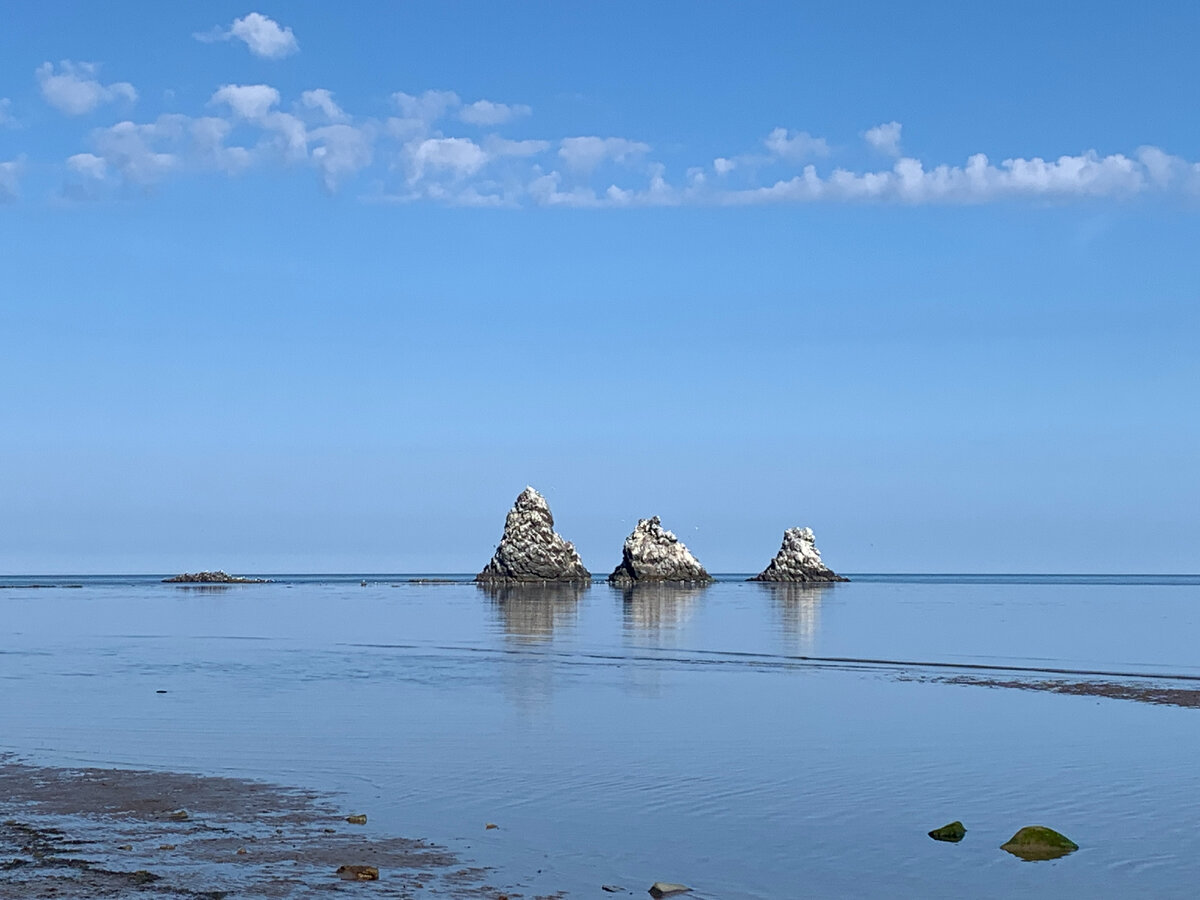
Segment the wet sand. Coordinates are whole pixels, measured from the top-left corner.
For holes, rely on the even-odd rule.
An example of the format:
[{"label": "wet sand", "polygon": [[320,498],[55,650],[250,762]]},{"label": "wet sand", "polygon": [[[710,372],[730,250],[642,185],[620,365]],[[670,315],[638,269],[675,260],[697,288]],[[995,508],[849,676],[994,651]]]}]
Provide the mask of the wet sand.
[{"label": "wet sand", "polygon": [[1036,691],[1088,697],[1097,697],[1184,708],[1200,708],[1200,690],[1169,687],[1147,682],[1086,680],[1082,681],[1013,679],[961,675],[949,677],[933,677],[917,679],[930,682]]},{"label": "wet sand", "polygon": [[374,833],[371,827],[347,824],[346,815],[370,811],[338,809],[330,796],[240,779],[141,770],[39,767],[0,756],[0,898],[88,900],[136,894],[180,898],[266,897],[271,898],[322,897],[363,888],[364,884],[341,880],[336,871],[343,865],[368,865],[379,869],[379,880],[368,883],[373,896],[412,898],[432,896],[474,898],[521,897],[519,893],[489,883],[490,871],[464,864],[455,854],[421,841]]}]

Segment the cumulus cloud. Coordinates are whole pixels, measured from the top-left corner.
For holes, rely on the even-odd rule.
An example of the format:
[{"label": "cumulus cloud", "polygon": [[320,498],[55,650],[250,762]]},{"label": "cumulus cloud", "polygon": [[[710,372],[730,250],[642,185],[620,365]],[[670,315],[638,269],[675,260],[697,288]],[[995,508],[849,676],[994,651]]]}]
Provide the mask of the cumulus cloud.
[{"label": "cumulus cloud", "polygon": [[123,100],[131,103],[137,100],[138,93],[129,82],[115,82],[104,86],[97,78],[98,67],[91,63],[63,60],[57,68],[50,62],[43,63],[35,72],[43,98],[53,107],[69,115],[81,115],[92,111],[102,104]]},{"label": "cumulus cloud", "polygon": [[456,178],[462,178],[478,172],[488,161],[488,154],[472,140],[464,138],[430,138],[413,144],[409,147],[410,167],[409,181],[414,184],[431,171],[447,173]]},{"label": "cumulus cloud", "polygon": [[204,42],[225,41],[236,39],[242,41],[255,56],[272,60],[281,59],[299,51],[299,44],[291,28],[283,26],[270,18],[257,12],[251,12],[245,16],[234,20],[228,28],[217,27],[208,32],[204,32],[193,35],[196,39]]},{"label": "cumulus cloud", "polygon": [[719,157],[713,160],[713,169],[719,175],[725,175],[734,170],[737,165],[736,161],[732,159]]},{"label": "cumulus cloud", "polygon": [[94,181],[103,181],[107,173],[107,164],[104,158],[91,153],[81,153],[70,156],[66,161],[67,168],[75,174]]},{"label": "cumulus cloud", "polygon": [[342,181],[370,165],[373,157],[372,136],[369,132],[344,124],[334,124],[313,130],[310,137],[314,145],[311,155],[313,163],[317,168],[326,191],[335,192]]},{"label": "cumulus cloud", "polygon": [[227,84],[220,87],[211,97],[210,105],[227,105],[236,116],[252,121],[260,121],[265,118],[272,108],[280,102],[280,95],[277,89],[264,84],[250,85],[239,85]]},{"label": "cumulus cloud", "polygon": [[397,92],[392,95],[392,99],[406,119],[415,120],[426,123],[431,123],[441,118],[450,110],[458,107],[462,101],[454,91],[428,90],[420,95],[412,95],[402,92]]},{"label": "cumulus cloud", "polygon": [[302,92],[300,102],[302,106],[319,111],[330,121],[335,123],[348,121],[349,117],[333,99],[332,92],[326,89],[315,89]]},{"label": "cumulus cloud", "polygon": [[775,129],[764,139],[764,143],[772,155],[786,161],[797,161],[819,157],[826,157],[831,153],[826,139],[814,137],[805,131],[796,132],[780,127]]},{"label": "cumulus cloud", "polygon": [[649,153],[651,148],[647,144],[622,138],[602,138],[593,136],[563,138],[560,144],[558,154],[568,168],[583,173],[590,172],[603,162],[609,160],[619,163],[624,163]]},{"label": "cumulus cloud", "polygon": [[[99,157],[128,183],[145,186],[157,182],[179,165],[179,156],[168,148],[184,137],[189,119],[179,115],[164,115],[152,123],[142,124],[126,121],[93,132],[92,141]],[[94,170],[99,165],[88,162]]]},{"label": "cumulus cloud", "polygon": [[13,202],[19,197],[19,179],[23,169],[23,159],[20,158],[0,163],[0,202]]},{"label": "cumulus cloud", "polygon": [[900,143],[902,126],[900,122],[892,121],[872,128],[863,133],[863,137],[870,146],[877,151],[887,155],[897,157],[901,155]]},{"label": "cumulus cloud", "polygon": [[529,106],[520,104],[512,105],[484,100],[480,100],[461,108],[458,115],[461,120],[467,123],[482,126],[493,126],[505,123],[514,118],[530,115],[532,111]]}]

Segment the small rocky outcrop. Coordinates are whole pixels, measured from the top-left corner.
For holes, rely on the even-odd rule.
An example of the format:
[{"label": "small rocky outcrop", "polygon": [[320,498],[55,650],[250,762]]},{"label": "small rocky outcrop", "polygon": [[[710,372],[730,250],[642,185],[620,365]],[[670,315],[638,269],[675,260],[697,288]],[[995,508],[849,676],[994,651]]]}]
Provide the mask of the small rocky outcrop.
[{"label": "small rocky outcrop", "polygon": [[268,583],[269,579],[234,576],[228,574],[220,570],[215,571],[203,571],[195,573],[186,573],[163,579],[163,583],[200,584],[235,584]]},{"label": "small rocky outcrop", "polygon": [[823,563],[819,552],[815,546],[815,537],[811,527],[785,529],[781,549],[765,569],[749,580],[769,582],[844,582],[850,579],[836,574]]},{"label": "small rocky outcrop", "polygon": [[1044,861],[1060,858],[1079,849],[1077,844],[1055,830],[1042,826],[1024,826],[1000,848],[1026,861]]},{"label": "small rocky outcrop", "polygon": [[641,519],[623,544],[623,559],[609,577],[609,583],[626,586],[641,582],[671,582],[708,584],[714,580],[687,547],[671,532],[662,528],[660,518]]},{"label": "small rocky outcrop", "polygon": [[554,520],[545,498],[532,487],[526,487],[507,514],[503,536],[491,560],[475,579],[479,583],[573,582],[590,580],[591,576],[583,564],[574,546],[554,531]]}]

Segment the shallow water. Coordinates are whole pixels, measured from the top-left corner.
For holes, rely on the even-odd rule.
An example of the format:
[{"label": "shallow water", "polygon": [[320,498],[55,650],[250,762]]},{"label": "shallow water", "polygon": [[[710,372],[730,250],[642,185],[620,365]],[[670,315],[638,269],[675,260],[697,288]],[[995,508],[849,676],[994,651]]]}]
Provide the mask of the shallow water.
[{"label": "shallow water", "polygon": [[[1089,697],[929,682],[964,672],[1044,681],[1066,671],[1125,681],[1136,675],[1200,691],[1200,577],[868,576],[822,589],[772,587],[730,579],[699,590],[652,588],[625,593],[607,586],[488,592],[468,583],[414,584],[402,576],[283,577],[268,585],[188,588],[141,578],[0,578],[0,748],[39,763],[123,765],[248,776],[345,794],[346,807],[368,811],[372,828],[440,841],[536,890],[596,897],[605,882],[642,892],[655,879],[690,883],[701,897],[1192,897],[1200,851],[1200,711]],[[997,849],[1020,825],[1047,824],[1074,838],[1082,850],[1054,862],[1024,863]],[[937,844],[924,833],[957,818],[969,829],[961,844]]]}]

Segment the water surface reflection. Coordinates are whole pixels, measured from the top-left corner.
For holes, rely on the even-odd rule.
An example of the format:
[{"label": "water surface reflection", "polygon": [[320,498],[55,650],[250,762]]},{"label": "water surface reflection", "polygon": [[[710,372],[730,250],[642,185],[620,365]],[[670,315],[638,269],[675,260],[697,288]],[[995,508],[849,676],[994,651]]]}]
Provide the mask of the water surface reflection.
[{"label": "water surface reflection", "polygon": [[624,626],[627,637],[636,637],[639,644],[651,646],[660,646],[671,638],[691,617],[695,610],[696,600],[707,590],[707,586],[682,584],[654,583],[642,583],[620,589],[623,603]]},{"label": "water surface reflection", "polygon": [[811,655],[815,649],[820,623],[820,609],[822,596],[834,586],[826,583],[753,582],[760,590],[769,594],[773,605],[778,615],[781,629],[792,649],[803,655]]},{"label": "water surface reflection", "polygon": [[481,584],[477,587],[490,598],[493,610],[507,637],[520,642],[543,642],[551,640],[558,628],[573,629],[577,622],[579,600],[588,587],[584,583],[531,583],[507,585]]}]

